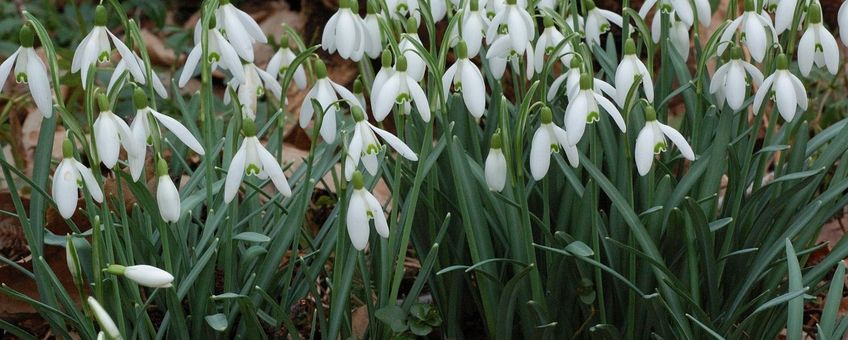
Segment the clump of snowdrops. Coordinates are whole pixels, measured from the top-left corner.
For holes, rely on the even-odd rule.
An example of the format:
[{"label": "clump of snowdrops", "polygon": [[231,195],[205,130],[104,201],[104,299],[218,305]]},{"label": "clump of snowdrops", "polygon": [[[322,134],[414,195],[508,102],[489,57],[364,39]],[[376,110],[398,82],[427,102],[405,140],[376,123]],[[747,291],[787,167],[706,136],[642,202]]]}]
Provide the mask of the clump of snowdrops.
[{"label": "clump of snowdrops", "polygon": [[[35,299],[2,285],[1,292],[33,304],[57,336],[92,338],[308,337],[312,338],[416,336],[519,338],[773,338],[782,332],[794,340],[809,332],[823,339],[843,338],[848,321],[839,313],[848,243],[818,243],[822,226],[848,204],[848,121],[842,120],[813,134],[810,125],[827,99],[811,97],[815,86],[833,87],[845,68],[835,36],[848,41],[848,5],[839,10],[839,29],[825,26],[819,1],[730,1],[724,19],[712,14],[716,1],[652,0],[636,11],[624,0],[620,14],[599,7],[591,0],[343,0],[313,45],[286,26],[282,36],[269,37],[251,17],[226,0],[204,1],[186,60],[173,79],[161,79],[152,67],[137,22],[117,0],[95,6],[82,26],[91,30],[66,52],[53,46],[49,31],[28,11],[20,31],[20,49],[0,64],[0,80],[11,74],[44,117],[31,178],[2,161],[12,196],[32,254],[32,270],[3,259],[34,281],[41,296]],[[63,246],[75,287],[63,287],[43,257],[45,246]],[[360,71],[353,85],[337,83],[321,56],[329,53],[356,63]],[[284,134],[300,127],[312,140],[306,156],[285,158]],[[45,213],[54,207],[74,232],[56,236],[45,222]],[[65,129],[61,160],[50,159],[57,126]],[[308,92],[298,108],[286,110],[291,86]],[[270,60],[256,60],[254,47],[270,43],[277,51]],[[64,96],[61,86],[79,74],[79,96]],[[213,95],[213,72],[225,76],[224,96]],[[367,311],[367,328],[353,327],[353,309]],[[5,320],[0,328],[23,339],[32,335]],[[23,206],[16,182],[33,188],[29,206]],[[200,91],[186,95],[180,91],[193,78],[200,79]],[[325,219],[308,212],[322,201],[330,210]],[[805,322],[805,304],[818,304],[821,312]],[[812,263],[810,255],[824,248],[831,252]],[[375,195],[376,187],[387,188],[391,195]],[[42,46],[46,61],[33,48]]]}]

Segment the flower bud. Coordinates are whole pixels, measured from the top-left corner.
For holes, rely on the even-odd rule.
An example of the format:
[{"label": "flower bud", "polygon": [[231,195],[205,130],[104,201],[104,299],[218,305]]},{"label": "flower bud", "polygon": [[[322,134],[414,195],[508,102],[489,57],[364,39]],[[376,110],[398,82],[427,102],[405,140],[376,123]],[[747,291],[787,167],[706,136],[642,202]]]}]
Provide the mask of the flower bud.
[{"label": "flower bud", "polygon": [[112,264],[106,270],[107,272],[114,275],[123,276],[135,282],[140,285],[153,288],[168,288],[172,286],[173,276],[168,272],[153,266],[145,265],[136,265],[127,267]]},{"label": "flower bud", "polygon": [[119,329],[110,316],[94,297],[89,296],[87,299],[87,302],[95,318],[100,326],[102,332],[104,332],[111,338],[116,339],[121,338],[121,335]]}]

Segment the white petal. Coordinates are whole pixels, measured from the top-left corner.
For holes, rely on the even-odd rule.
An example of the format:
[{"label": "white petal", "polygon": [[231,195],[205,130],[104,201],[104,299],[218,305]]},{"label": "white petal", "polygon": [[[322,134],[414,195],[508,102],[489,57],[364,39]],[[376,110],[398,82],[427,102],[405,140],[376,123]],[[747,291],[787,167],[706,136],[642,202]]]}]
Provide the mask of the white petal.
[{"label": "white petal", "polygon": [[569,103],[566,109],[565,120],[565,124],[569,139],[569,144],[576,145],[582,137],[585,131],[585,127],[587,123],[588,107],[587,98],[583,95],[578,95],[575,100]]},{"label": "white petal", "polygon": [[253,18],[243,11],[239,9],[232,5],[232,9],[231,13],[235,15],[241,24],[241,25],[251,37],[256,41],[263,44],[267,43],[267,38],[259,25]]},{"label": "white petal", "polygon": [[746,96],[746,83],[744,69],[738,65],[731,65],[730,69],[727,73],[727,77],[725,81],[725,94],[729,106],[735,110],[739,110],[741,108]]},{"label": "white petal", "polygon": [[658,123],[661,130],[678,148],[684,157],[689,160],[694,160],[695,156],[694,152],[689,144],[683,136],[675,129],[662,123]]},{"label": "white petal", "polygon": [[775,77],[774,73],[764,80],[762,84],[758,89],[755,95],[753,104],[753,108],[754,114],[758,114],[763,101],[770,93]]},{"label": "white petal", "polygon": [[785,77],[778,77],[775,81],[774,87],[775,89],[775,99],[779,113],[783,116],[786,121],[792,121],[797,110],[797,100],[794,86],[789,78]]},{"label": "white petal", "polygon": [[179,220],[180,216],[181,203],[179,193],[176,187],[170,178],[166,175],[159,177],[157,188],[157,201],[160,214],[163,220],[167,222],[176,222]]},{"label": "white petal", "polygon": [[314,113],[314,109],[312,103],[312,99],[315,98],[315,94],[318,89],[317,83],[305,96],[301,105],[299,119],[299,121],[301,128],[306,128],[309,123],[312,119]]},{"label": "white petal", "polygon": [[411,161],[416,161],[418,160],[417,156],[414,151],[409,148],[403,141],[391,133],[381,129],[371,124],[366,122],[372,131],[373,131],[378,135],[393,149],[398,152],[398,154]]},{"label": "white petal", "polygon": [[346,220],[348,234],[354,247],[358,250],[364,250],[368,242],[369,230],[368,218],[366,210],[367,205],[360,192],[356,191],[352,195],[349,202]]},{"label": "white petal", "polygon": [[97,151],[102,163],[108,168],[113,168],[118,160],[120,149],[120,140],[118,134],[118,128],[114,126],[113,122],[106,116],[109,113],[101,113],[95,121],[93,125],[93,131],[96,143]]},{"label": "white petal", "polygon": [[346,180],[350,181],[354,172],[360,161],[361,153],[362,155],[363,143],[361,130],[359,127],[360,123],[356,123],[358,124],[354,128],[354,133],[350,143],[348,146],[347,154],[347,158],[345,164],[345,176]]},{"label": "white petal", "polygon": [[339,55],[345,59],[350,59],[352,53],[354,49],[354,45],[356,41],[356,30],[354,20],[352,17],[352,13],[342,10],[335,28],[335,40]]},{"label": "white petal", "polygon": [[634,156],[634,159],[636,163],[638,173],[642,176],[646,175],[650,171],[652,163],[654,159],[654,147],[656,142],[656,138],[653,133],[654,129],[649,126],[650,122],[643,127],[636,140]]},{"label": "white petal", "polygon": [[190,52],[187,58],[183,69],[180,75],[178,84],[180,88],[184,87],[192,76],[197,67],[199,61],[202,56],[202,49],[200,45],[196,45]]},{"label": "white petal", "polygon": [[822,46],[823,51],[822,52],[824,60],[828,70],[831,74],[836,75],[839,68],[840,57],[839,54],[839,48],[832,34],[820,26],[819,29],[819,42]]},{"label": "white petal", "polygon": [[562,84],[565,79],[566,81],[567,73],[559,76],[553,81],[548,92],[547,96],[547,100],[549,101],[553,101]]},{"label": "white petal", "polygon": [[548,171],[549,167],[551,152],[551,135],[550,137],[547,130],[543,126],[537,129],[533,137],[530,152],[530,167],[533,178],[537,181],[542,180]]},{"label": "white petal", "polygon": [[375,197],[371,193],[367,191],[363,190],[362,194],[365,199],[365,202],[369,210],[372,212],[376,231],[381,237],[385,238],[389,238],[389,230],[386,218],[383,211],[382,207]]},{"label": "white petal", "polygon": [[793,85],[795,92],[796,98],[798,102],[798,106],[803,110],[806,111],[808,107],[808,100],[805,88],[802,82],[798,78],[791,74],[790,74],[789,78]]},{"label": "white petal", "polygon": [[336,50],[336,44],[335,37],[337,24],[340,16],[339,11],[333,14],[325,25],[323,33],[321,42],[322,48],[330,53],[334,53]]},{"label": "white petal", "polygon": [[227,174],[224,187],[224,197],[225,203],[230,203],[237,193],[241,184],[245,170],[245,164],[247,139],[245,140],[233,157],[230,163]]},{"label": "white petal", "polygon": [[615,86],[616,92],[615,99],[618,105],[623,107],[627,96],[635,81],[636,71],[634,63],[628,62],[628,58],[625,57],[619,65],[615,74]]},{"label": "white petal", "polygon": [[63,218],[68,219],[72,217],[76,209],[78,197],[78,187],[76,182],[78,177],[77,172],[68,161],[62,161],[57,167],[53,177],[52,196],[60,213]]},{"label": "white petal", "polygon": [[[153,266],[145,265],[135,265],[126,267],[123,276],[143,286],[154,288],[166,288],[171,287],[174,277],[168,272]],[[180,205],[178,201],[176,205]]]},{"label": "white petal", "polygon": [[758,62],[762,62],[768,48],[768,40],[764,26],[761,25],[759,21],[752,18],[746,21],[745,31],[746,37],[746,44],[752,57]]},{"label": "white petal", "polygon": [[461,69],[461,77],[463,96],[464,101],[470,113],[476,118],[481,118],[485,110],[485,106],[486,92],[484,82],[482,75],[475,65],[469,61],[466,61],[465,65]]},{"label": "white petal", "polygon": [[407,83],[412,97],[416,107],[423,121],[428,122],[430,121],[431,114],[428,100],[420,85],[411,78],[407,78]]},{"label": "white petal", "polygon": [[378,121],[381,121],[385,119],[391,111],[393,105],[395,104],[400,86],[400,82],[406,80],[401,78],[399,74],[392,75],[380,89],[380,92],[376,98],[377,100],[375,103],[373,100],[376,99],[372,96],[372,102],[374,118]]},{"label": "white petal", "polygon": [[456,62],[447,69],[442,77],[443,93],[444,98],[448,98],[450,91],[452,85],[455,79],[455,77],[460,65],[459,62]]},{"label": "white petal", "polygon": [[749,63],[744,61],[740,63],[743,65],[743,66],[746,72],[750,75],[752,79],[752,83],[756,86],[760,87],[763,81],[763,74],[756,67]]},{"label": "white petal", "polygon": [[44,64],[34,51],[30,51],[29,55],[29,59],[27,63],[27,72],[30,91],[39,110],[46,118],[51,118],[53,113],[52,100],[52,96],[49,83],[49,79]]},{"label": "white petal", "polygon": [[593,94],[597,102],[611,117],[621,131],[622,132],[626,132],[626,128],[624,120],[620,113],[613,103],[604,97],[598,94]]},{"label": "white petal", "polygon": [[728,73],[732,64],[729,62],[720,66],[715,72],[711,80],[710,87],[710,93],[717,93],[720,89],[724,87],[727,73]]},{"label": "white petal", "polygon": [[565,153],[570,165],[575,168],[579,166],[579,155],[576,146],[570,144],[568,140],[568,136],[565,130],[555,125],[551,124],[551,130],[558,143],[559,143],[561,148]]},{"label": "white petal", "polygon": [[334,82],[330,81],[332,87],[340,97],[346,101],[348,105],[353,106],[360,106],[364,111],[364,107],[362,107],[359,100],[351,91],[344,87]]},{"label": "white petal", "polygon": [[111,38],[112,41],[122,58],[122,59],[126,64],[127,68],[133,76],[136,82],[141,84],[145,84],[145,74],[142,70],[142,65],[138,64],[134,54],[124,43],[108,30],[105,30]]},{"label": "white petal", "polygon": [[271,153],[269,152],[257,142],[257,152],[263,167],[264,172],[268,175],[277,189],[283,196],[288,197],[292,195],[291,189],[282,169],[280,165]]},{"label": "white petal", "polygon": [[485,163],[485,174],[487,185],[491,191],[502,191],[505,185],[507,169],[505,157],[500,149],[491,149],[487,157]]},{"label": "white petal", "polygon": [[722,34],[716,49],[717,55],[721,56],[726,49],[730,45],[726,42],[729,42],[741,24],[744,17],[740,16],[732,21],[726,28]]},{"label": "white petal", "polygon": [[334,107],[330,107],[329,109],[325,111],[320,128],[320,133],[323,139],[328,143],[334,143],[336,138],[337,122],[336,115],[338,111]]},{"label": "white petal", "polygon": [[84,183],[86,188],[89,192],[94,200],[98,202],[103,202],[103,194],[100,186],[95,179],[91,170],[83,165],[77,161],[73,161],[73,166],[79,173]]},{"label": "white petal", "polygon": [[187,146],[198,154],[200,155],[204,155],[204,149],[200,143],[185,126],[175,119],[152,110],[149,112],[167,129],[173,133],[181,141]]},{"label": "white petal", "polygon": [[232,15],[222,15],[223,23],[227,35],[228,41],[232,44],[239,56],[248,61],[248,62],[252,62],[254,58],[253,49],[253,41],[241,24],[238,19]]},{"label": "white petal", "polygon": [[798,57],[797,55],[799,69],[804,77],[808,76],[812,68],[815,50],[815,35],[814,31],[808,29],[803,35],[799,42],[798,49]]},{"label": "white petal", "polygon": [[797,0],[782,0],[778,2],[777,8],[775,14],[775,29],[777,34],[780,34],[790,27],[792,23],[795,11],[797,4]]},{"label": "white petal", "polygon": [[19,48],[3,62],[0,66],[0,90],[2,90],[3,86],[6,82],[10,72],[15,63],[15,59],[16,60],[22,48]]}]

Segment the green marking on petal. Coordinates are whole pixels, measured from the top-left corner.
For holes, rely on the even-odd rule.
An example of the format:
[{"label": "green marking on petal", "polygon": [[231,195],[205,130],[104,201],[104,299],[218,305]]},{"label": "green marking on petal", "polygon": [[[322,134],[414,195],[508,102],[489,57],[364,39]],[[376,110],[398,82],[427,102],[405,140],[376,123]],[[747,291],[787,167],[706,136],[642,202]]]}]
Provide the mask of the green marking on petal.
[{"label": "green marking on petal", "polygon": [[288,66],[283,66],[279,69],[278,73],[281,74],[281,75],[286,73],[288,68]]},{"label": "green marking on petal", "polygon": [[221,57],[218,53],[214,52],[213,52],[208,55],[208,61],[211,63],[215,63],[220,61],[221,59]]},{"label": "green marking on petal", "polygon": [[397,97],[395,101],[398,104],[402,104],[406,102],[411,101],[411,95],[408,93],[400,93]]},{"label": "green marking on petal", "polygon": [[658,154],[667,150],[667,144],[663,141],[664,142],[659,142],[653,147],[654,153],[654,154]]},{"label": "green marking on petal", "polygon": [[254,176],[258,175],[261,171],[261,170],[258,165],[251,163],[250,165],[249,163],[245,169],[246,174],[249,175],[254,175]]},{"label": "green marking on petal", "polygon": [[550,147],[552,153],[559,153],[560,149],[560,146],[557,144],[551,144]]},{"label": "green marking on petal", "polygon": [[260,97],[264,95],[265,91],[265,88],[261,86],[256,88],[256,95]]},{"label": "green marking on petal", "polygon": [[380,149],[380,146],[372,143],[366,146],[365,151],[366,154],[371,155],[379,153]]},{"label": "green marking on petal", "polygon": [[508,27],[505,25],[500,25],[498,28],[498,34],[505,35],[507,35],[509,31],[508,32]]},{"label": "green marking on petal", "polygon": [[15,78],[17,83],[20,84],[24,84],[28,83],[28,75],[25,73],[21,72],[21,73],[16,74]]},{"label": "green marking on petal", "polygon": [[590,124],[599,120],[599,112],[595,111],[593,111],[588,114],[586,118],[586,122]]},{"label": "green marking on petal", "polygon": [[824,52],[823,46],[819,43],[818,43],[815,45],[814,52]]},{"label": "green marking on petal", "polygon": [[106,62],[110,60],[110,55],[108,51],[105,51],[99,55],[98,60],[100,63]]}]

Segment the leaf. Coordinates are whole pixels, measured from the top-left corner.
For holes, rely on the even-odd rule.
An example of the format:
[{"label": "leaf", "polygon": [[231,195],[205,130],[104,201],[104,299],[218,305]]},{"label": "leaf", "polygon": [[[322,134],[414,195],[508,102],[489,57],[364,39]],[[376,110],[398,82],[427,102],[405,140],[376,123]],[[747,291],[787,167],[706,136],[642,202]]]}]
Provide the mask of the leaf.
[{"label": "leaf", "polygon": [[594,251],[589,246],[584,243],[580,241],[574,241],[565,247],[565,250],[570,253],[577,256],[588,257],[594,255]]},{"label": "leaf", "polygon": [[406,315],[401,307],[396,305],[390,305],[381,308],[376,311],[374,315],[378,320],[382,321],[387,324],[391,325],[395,320],[406,321]]},{"label": "leaf", "polygon": [[228,321],[226,317],[223,313],[217,313],[219,314],[209,315],[205,316],[204,318],[209,326],[213,329],[219,332],[225,331],[228,327]]},{"label": "leaf", "polygon": [[233,236],[233,239],[245,241],[250,242],[268,242],[272,239],[266,235],[254,232],[243,232]]},{"label": "leaf", "polygon": [[843,295],[842,294],[844,286],[845,272],[846,268],[844,262],[840,261],[834,274],[826,297],[824,309],[823,309],[820,323],[821,331],[820,333],[828,335],[834,335],[835,325]]},{"label": "leaf", "polygon": [[[803,333],[802,329],[804,309],[803,303],[804,297],[800,295],[789,300],[787,314],[788,318],[787,325],[787,337],[791,340],[801,340]],[[791,241],[787,238],[785,241],[785,246],[787,258],[787,266],[789,286],[789,291],[799,291],[802,287],[802,275],[798,258],[792,245]]]}]

